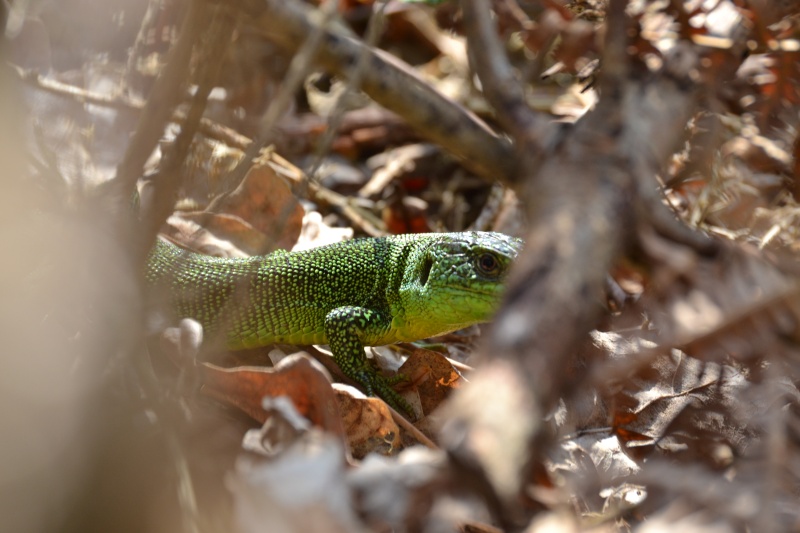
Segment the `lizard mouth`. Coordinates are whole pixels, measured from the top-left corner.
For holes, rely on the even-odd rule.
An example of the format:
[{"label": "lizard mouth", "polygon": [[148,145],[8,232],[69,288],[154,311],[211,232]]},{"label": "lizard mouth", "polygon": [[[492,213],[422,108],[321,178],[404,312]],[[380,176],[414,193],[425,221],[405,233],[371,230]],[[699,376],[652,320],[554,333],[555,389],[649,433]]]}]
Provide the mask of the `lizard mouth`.
[{"label": "lizard mouth", "polygon": [[500,287],[490,290],[483,290],[475,288],[463,287],[451,287],[448,291],[455,296],[462,297],[479,298],[488,302],[492,302],[498,299],[502,292],[502,288]]}]

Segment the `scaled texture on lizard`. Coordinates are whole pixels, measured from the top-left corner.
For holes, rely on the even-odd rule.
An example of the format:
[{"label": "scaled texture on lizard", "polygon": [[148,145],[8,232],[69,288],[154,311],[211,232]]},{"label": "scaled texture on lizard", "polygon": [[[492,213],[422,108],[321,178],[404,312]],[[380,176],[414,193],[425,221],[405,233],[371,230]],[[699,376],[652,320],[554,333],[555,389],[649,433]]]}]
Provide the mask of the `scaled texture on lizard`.
[{"label": "scaled texture on lizard", "polygon": [[398,406],[398,396],[369,364],[362,347],[419,340],[489,320],[499,304],[506,275],[522,244],[521,240],[495,232],[466,232],[402,235],[354,240],[299,252],[278,251],[269,255],[240,259],[222,259],[191,252],[159,240],[149,258],[145,277],[153,293],[166,302],[171,319],[195,318],[210,336],[222,336],[230,350],[276,344],[329,344],[335,360],[344,373],[362,384],[369,394],[378,394]]}]

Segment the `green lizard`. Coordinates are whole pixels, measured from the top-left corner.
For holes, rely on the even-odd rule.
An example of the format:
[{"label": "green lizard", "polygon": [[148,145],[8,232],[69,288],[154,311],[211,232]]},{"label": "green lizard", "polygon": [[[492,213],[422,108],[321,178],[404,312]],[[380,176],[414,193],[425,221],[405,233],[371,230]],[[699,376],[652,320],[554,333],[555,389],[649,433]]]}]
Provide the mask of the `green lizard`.
[{"label": "green lizard", "polygon": [[377,394],[393,405],[408,410],[408,405],[375,370],[365,357],[364,347],[424,339],[488,320],[498,306],[506,275],[523,241],[495,232],[466,232],[462,233],[414,234],[352,240],[301,252],[278,251],[269,255],[240,259],[217,258],[187,251],[159,239],[150,256],[145,277],[157,295],[164,297],[176,318],[192,318],[201,323],[207,335],[224,337],[227,347],[232,350],[276,344],[328,344],[341,371],[362,385],[370,396]]}]

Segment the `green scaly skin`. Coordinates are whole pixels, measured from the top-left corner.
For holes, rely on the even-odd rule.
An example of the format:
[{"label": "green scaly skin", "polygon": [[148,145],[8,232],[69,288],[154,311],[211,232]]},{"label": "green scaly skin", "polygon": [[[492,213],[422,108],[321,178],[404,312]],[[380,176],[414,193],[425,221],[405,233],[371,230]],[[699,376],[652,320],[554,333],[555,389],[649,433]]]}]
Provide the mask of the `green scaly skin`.
[{"label": "green scaly skin", "polygon": [[224,336],[228,348],[234,350],[280,343],[293,344],[328,344],[342,373],[363,385],[369,395],[379,395],[395,407],[408,411],[410,406],[390,387],[390,381],[378,375],[365,356],[364,347],[425,339],[489,320],[500,302],[504,279],[523,241],[495,232],[466,232],[462,233],[414,234],[355,240],[298,252],[279,251],[269,255],[240,259],[222,259],[191,252],[159,240],[149,258],[145,277],[155,293],[166,299],[174,318],[192,318],[201,323],[207,336]]}]

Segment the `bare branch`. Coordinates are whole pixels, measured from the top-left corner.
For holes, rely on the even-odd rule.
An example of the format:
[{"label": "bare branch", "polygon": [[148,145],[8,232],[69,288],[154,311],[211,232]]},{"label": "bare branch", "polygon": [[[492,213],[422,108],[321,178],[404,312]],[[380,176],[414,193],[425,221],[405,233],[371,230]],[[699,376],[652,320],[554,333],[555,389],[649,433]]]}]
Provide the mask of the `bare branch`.
[{"label": "bare branch", "polygon": [[[323,30],[323,45],[315,57],[320,66],[344,78],[350,76],[352,67],[364,53],[366,65],[361,89],[377,102],[401,116],[423,136],[457,157],[469,168],[486,179],[508,181],[514,172],[511,147],[505,140],[497,136],[476,116],[437,91],[402,62],[379,50],[364,50],[364,45],[344,28],[332,27]],[[292,51],[296,51],[311,33],[318,31],[321,24],[318,13],[310,7],[296,0],[268,0],[264,2],[250,2],[239,0],[239,5],[252,17],[257,28],[268,38]]]},{"label": "bare branch", "polygon": [[[569,370],[580,345],[602,315],[602,298],[605,275],[633,241],[638,224],[649,224],[640,197],[654,197],[657,184],[653,178],[656,170],[661,169],[685,135],[686,122],[697,111],[702,94],[691,80],[699,67],[698,49],[691,45],[668,59],[665,68],[655,76],[631,77],[624,0],[610,0],[607,39],[600,85],[603,90],[598,105],[564,135],[563,142],[547,155],[523,148],[526,138],[536,138],[520,132],[520,168],[530,172],[520,180],[518,193],[527,210],[532,229],[526,238],[526,246],[515,267],[504,304],[497,317],[482,353],[491,354],[473,377],[471,385],[454,397],[442,441],[460,464],[478,464],[500,499],[512,509],[529,472],[518,472],[516,464],[538,465],[550,441],[542,418],[584,381]],[[479,399],[492,397],[491,409],[475,409],[486,404]]]},{"label": "bare branch", "polygon": [[205,57],[198,69],[199,75],[196,91],[185,119],[181,125],[181,129],[170,149],[166,152],[156,178],[153,182],[155,188],[152,205],[141,207],[148,207],[141,215],[142,245],[142,258],[152,246],[160,227],[173,210],[178,191],[181,185],[183,174],[181,170],[200,125],[202,116],[206,108],[208,97],[218,80],[223,58],[234,31],[235,21],[224,10],[223,6],[217,6],[208,13],[211,23],[208,29],[208,38],[202,52]]},{"label": "bare branch", "polygon": [[177,42],[170,52],[167,64],[155,82],[143,113],[141,114],[134,134],[124,156],[117,169],[117,185],[121,193],[121,198],[130,198],[134,191],[136,182],[141,175],[144,164],[154,149],[181,96],[188,74],[192,50],[202,34],[203,29],[207,26],[205,5],[199,0],[191,2]]},{"label": "bare branch", "polygon": [[498,37],[493,18],[489,9],[487,0],[463,0],[462,5],[466,30],[470,44],[469,52],[481,81],[485,95],[497,114],[498,119],[515,139],[527,138],[526,149],[541,150],[541,140],[538,130],[545,127],[544,121],[528,107],[521,83],[516,77]]}]

